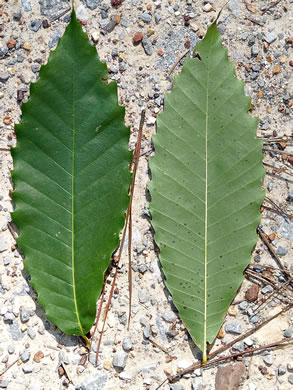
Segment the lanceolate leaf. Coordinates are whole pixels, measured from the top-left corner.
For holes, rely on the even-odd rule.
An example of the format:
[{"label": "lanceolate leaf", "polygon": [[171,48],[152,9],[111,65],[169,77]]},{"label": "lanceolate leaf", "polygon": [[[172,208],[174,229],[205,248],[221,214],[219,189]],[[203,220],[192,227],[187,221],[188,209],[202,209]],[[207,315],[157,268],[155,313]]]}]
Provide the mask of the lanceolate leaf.
[{"label": "lanceolate leaf", "polygon": [[127,207],[130,178],[128,167],[130,160],[128,149],[129,130],[124,124],[124,109],[118,105],[116,84],[103,81],[107,76],[107,66],[100,62],[95,48],[91,46],[73,11],[72,19],[59,43],[57,49],[51,53],[47,65],[41,67],[39,81],[31,85],[29,101],[22,106],[22,118],[20,124],[16,125],[17,145],[13,152],[14,164],[13,179],[15,186],[13,197],[16,207],[12,217],[21,232],[17,241],[25,256],[24,264],[31,276],[31,281],[38,294],[39,301],[45,309],[49,318],[64,332],[77,335],[86,335],[93,323],[96,310],[96,300],[102,289],[104,273],[109,264],[110,258],[118,243],[120,231],[124,222],[124,212]]},{"label": "lanceolate leaf", "polygon": [[261,188],[263,176],[261,142],[256,139],[257,119],[250,116],[247,112],[250,106],[250,99],[244,95],[243,83],[236,78],[234,67],[228,60],[226,51],[222,45],[220,36],[215,22],[209,28],[204,40],[197,45],[196,50],[199,54],[199,58],[186,58],[182,72],[175,80],[173,91],[165,97],[165,112],[159,116],[157,123],[157,134],[154,138],[156,157],[151,161],[152,181],[150,188],[152,198],[151,209],[156,241],[160,248],[160,257],[167,284],[180,315],[195,342],[203,351],[203,359],[206,360],[206,343],[212,343],[222,325],[225,314],[231,301],[242,281],[242,272],[249,262],[251,249],[256,242],[256,228],[260,217],[259,208],[264,195]]}]

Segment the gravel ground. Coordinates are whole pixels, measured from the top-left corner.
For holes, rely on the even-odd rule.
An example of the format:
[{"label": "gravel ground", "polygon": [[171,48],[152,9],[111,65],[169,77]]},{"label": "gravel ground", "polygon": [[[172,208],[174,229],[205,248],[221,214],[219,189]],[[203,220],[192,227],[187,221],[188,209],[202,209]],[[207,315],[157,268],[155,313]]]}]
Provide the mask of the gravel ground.
[{"label": "gravel ground", "polygon": [[[149,222],[146,186],[149,179],[148,156],[152,153],[151,136],[155,129],[156,116],[163,108],[163,95],[171,89],[171,79],[167,73],[178,57],[189,49],[203,36],[209,23],[223,5],[224,1],[210,3],[193,0],[124,0],[121,5],[119,0],[86,0],[76,3],[77,15],[99,53],[101,60],[106,62],[112,79],[118,82],[120,104],[126,105],[126,123],[131,126],[130,148],[134,149],[141,109],[147,110],[142,146],[143,156],[140,161],[134,204],[133,228],[134,270],[132,321],[130,332],[126,327],[128,305],[127,260],[125,252],[119,270],[118,289],[115,293],[104,336],[98,366],[95,367],[96,339],[92,345],[92,350],[86,362],[86,350],[77,338],[64,335],[47,319],[30,286],[9,227],[11,204],[9,193],[11,186],[10,170],[13,166],[8,147],[16,144],[12,125],[19,120],[21,101],[27,99],[30,82],[37,79],[40,65],[46,63],[50,49],[54,49],[69,19],[68,2],[61,0],[18,0],[11,2],[0,0],[0,142],[1,154],[0,207],[0,374],[7,370],[0,378],[0,387],[11,390],[68,389],[96,390],[133,389],[155,389],[162,380],[193,363],[198,355],[198,351],[188,336],[172,305],[172,299],[164,287]],[[293,214],[292,160],[289,146],[280,154],[286,144],[278,143],[274,139],[290,137],[292,132],[293,83],[291,78],[293,67],[292,36],[293,0],[284,0],[263,14],[270,2],[254,0],[250,2],[231,0],[223,12],[219,24],[224,43],[235,66],[239,77],[244,80],[246,93],[252,95],[252,114],[261,117],[257,136],[265,138],[265,147],[274,150],[265,154],[265,163],[270,165],[264,184],[268,197],[289,214]],[[243,374],[240,388],[249,390],[272,389],[293,389],[293,349],[288,347],[282,350],[265,351],[251,358],[242,358]],[[272,286],[262,284],[260,291],[249,281],[245,280],[228,314],[216,346],[224,344],[282,308],[280,299],[276,297],[257,315],[253,314],[255,296],[265,297],[272,291]],[[293,272],[292,253],[293,225],[289,218],[265,209],[261,225],[284,265]],[[288,311],[248,338],[234,346],[235,351],[293,336],[292,312]],[[161,389],[223,390],[228,388],[216,383],[217,367],[185,375],[178,384],[166,385]],[[263,276],[261,265],[277,266],[266,246],[259,240],[253,254],[254,270]],[[150,343],[150,337],[177,359],[170,359],[162,350]],[[284,282],[281,274],[278,282]],[[287,168],[280,171],[275,168]]]}]

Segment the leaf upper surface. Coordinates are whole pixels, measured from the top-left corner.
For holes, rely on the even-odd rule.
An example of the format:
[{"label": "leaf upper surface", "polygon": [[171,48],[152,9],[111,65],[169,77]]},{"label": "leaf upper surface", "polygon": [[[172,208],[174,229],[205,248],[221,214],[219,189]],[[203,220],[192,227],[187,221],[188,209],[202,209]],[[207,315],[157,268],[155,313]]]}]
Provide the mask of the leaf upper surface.
[{"label": "leaf upper surface", "polygon": [[111,255],[117,246],[124,221],[124,212],[127,207],[130,176],[128,169],[130,158],[128,147],[129,130],[124,124],[124,108],[118,105],[116,83],[107,84],[102,79],[107,78],[107,66],[99,61],[95,47],[91,46],[73,11],[71,20],[55,51],[51,52],[47,64],[41,67],[39,80],[31,85],[29,102],[22,104],[22,118],[20,124],[16,125],[17,145],[13,152],[14,165],[13,178],[15,189],[12,196],[17,209],[12,216],[21,233],[17,241],[25,256],[24,264],[31,276],[31,283],[38,293],[38,299],[45,309],[49,318],[64,332],[77,335],[86,335],[93,323],[96,311],[96,300],[103,286],[104,273],[109,264]]},{"label": "leaf upper surface", "polygon": [[186,58],[181,74],[175,78],[173,91],[165,96],[165,111],[159,115],[157,122],[157,135],[153,138],[156,154],[150,163],[152,174],[152,181],[149,187],[153,199],[150,205],[156,241],[160,249],[160,258],[166,278],[166,284],[182,319],[195,342],[203,351],[206,359],[206,345],[213,342],[222,324],[226,311],[242,281],[243,271],[249,262],[251,249],[256,242],[256,230],[260,217],[259,208],[263,198],[263,192],[261,188],[263,176],[261,142],[255,138],[258,120],[247,113],[250,106],[250,98],[244,95],[243,83],[236,78],[234,66],[228,59],[226,50],[222,45],[220,36],[215,22],[209,28],[205,38],[195,47],[201,58]]}]

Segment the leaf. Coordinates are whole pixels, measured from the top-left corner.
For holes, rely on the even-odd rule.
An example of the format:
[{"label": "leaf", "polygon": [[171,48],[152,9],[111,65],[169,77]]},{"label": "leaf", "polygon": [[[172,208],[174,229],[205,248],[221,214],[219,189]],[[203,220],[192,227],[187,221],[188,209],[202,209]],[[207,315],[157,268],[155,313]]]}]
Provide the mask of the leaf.
[{"label": "leaf", "polygon": [[22,106],[22,118],[20,124],[15,126],[18,141],[13,153],[14,164],[13,179],[15,186],[13,197],[16,207],[13,218],[20,231],[18,244],[25,254],[25,267],[31,275],[31,282],[38,294],[39,301],[45,309],[48,316],[63,332],[78,335],[85,335],[92,326],[96,311],[96,300],[102,289],[105,271],[109,264],[111,255],[117,246],[124,221],[124,212],[127,207],[130,176],[128,169],[130,158],[128,147],[129,129],[123,124],[124,108],[117,104],[117,88],[115,83],[108,84],[101,79],[107,78],[107,66],[99,61],[96,50],[89,42],[73,11],[72,19],[58,45],[57,49],[51,53],[47,65],[41,67],[39,80],[30,86],[30,100]]},{"label": "leaf", "polygon": [[203,350],[203,360],[206,361],[206,345],[213,342],[222,324],[226,311],[242,280],[242,273],[249,262],[251,249],[256,242],[256,230],[260,217],[259,208],[263,198],[261,186],[263,176],[261,142],[255,139],[258,120],[247,114],[250,104],[250,98],[244,95],[243,83],[236,78],[234,67],[228,60],[227,51],[223,47],[215,22],[209,28],[204,40],[199,43],[196,48],[200,58],[186,58],[181,74],[175,78],[173,91],[165,97],[165,111],[159,116],[157,121],[158,133],[154,138],[156,154],[150,165],[153,178],[149,188],[152,196],[151,211],[156,241],[160,249],[160,258],[166,278],[166,282],[181,317],[196,344]]}]

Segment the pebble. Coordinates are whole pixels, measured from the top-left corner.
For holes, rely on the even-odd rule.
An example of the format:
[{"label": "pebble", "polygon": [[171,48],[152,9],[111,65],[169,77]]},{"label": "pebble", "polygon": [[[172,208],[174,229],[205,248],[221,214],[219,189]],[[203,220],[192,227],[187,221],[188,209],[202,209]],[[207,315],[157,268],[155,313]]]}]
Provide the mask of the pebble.
[{"label": "pebble", "polygon": [[237,334],[241,334],[241,326],[240,322],[235,322],[237,321],[233,322],[232,322],[225,325],[225,329],[226,333]]},{"label": "pebble", "polygon": [[291,338],[293,333],[293,331],[290,329],[285,329],[283,333],[283,336],[286,338]]},{"label": "pebble", "polygon": [[267,294],[273,292],[274,289],[273,288],[271,285],[268,285],[264,287],[261,289],[261,291],[263,294]]},{"label": "pebble", "polygon": [[196,378],[192,383],[192,390],[203,390],[205,389],[205,385],[203,384],[202,379]]},{"label": "pebble", "polygon": [[4,266],[8,266],[10,263],[11,262],[10,257],[6,256],[3,257],[3,262]]},{"label": "pebble", "polygon": [[206,12],[210,12],[214,10],[213,6],[209,3],[206,3],[203,7],[203,11]]},{"label": "pebble", "polygon": [[[62,14],[67,8],[68,10],[68,2],[65,0],[39,0],[41,14],[47,17],[51,20],[55,19],[56,18]],[[68,15],[70,16],[70,12]]]},{"label": "pebble", "polygon": [[8,73],[0,73],[0,82],[1,82],[5,83],[9,78],[10,77]]},{"label": "pebble", "polygon": [[132,376],[124,372],[122,372],[119,374],[119,378],[122,380],[127,381],[131,381],[132,377]]},{"label": "pebble", "polygon": [[117,369],[122,370],[125,368],[128,356],[126,353],[122,352],[119,352],[115,354],[112,361],[112,365]]},{"label": "pebble", "polygon": [[94,43],[96,44],[98,42],[99,38],[100,35],[98,31],[94,31],[96,32],[93,32],[91,36]]},{"label": "pebble", "polygon": [[24,350],[21,355],[20,358],[24,364],[25,363],[30,359],[30,352],[28,350]]},{"label": "pebble", "polygon": [[13,20],[18,21],[20,20],[22,15],[21,12],[17,11],[19,12],[15,12],[13,15]]},{"label": "pebble", "polygon": [[278,367],[278,375],[281,376],[285,374],[286,374],[286,367],[281,365]]},{"label": "pebble", "polygon": [[148,325],[144,327],[143,332],[145,338],[148,339],[150,336],[150,325]]},{"label": "pebble", "polygon": [[285,248],[281,246],[278,246],[277,251],[277,255],[281,256],[285,256],[288,252],[288,249]]},{"label": "pebble", "polygon": [[264,36],[264,40],[268,43],[270,44],[274,42],[277,38],[277,36],[275,32],[273,31],[271,32],[270,32]]},{"label": "pebble", "polygon": [[30,31],[31,30],[35,32],[37,32],[40,28],[42,24],[42,21],[39,19],[37,19],[33,21],[29,24]]},{"label": "pebble", "polygon": [[12,354],[16,351],[15,350],[14,346],[10,345],[9,344],[7,351],[8,349],[8,353],[10,354]]},{"label": "pebble", "polygon": [[143,38],[142,41],[142,45],[146,54],[150,56],[152,55],[153,51],[153,49],[151,41],[147,38]]},{"label": "pebble", "polygon": [[24,10],[25,11],[27,12],[32,10],[31,4],[30,0],[21,0],[21,3]]},{"label": "pebble", "polygon": [[256,315],[254,315],[250,317],[249,320],[250,322],[254,324],[259,322],[260,321],[260,317]]},{"label": "pebble", "polygon": [[41,351],[37,351],[39,352],[36,352],[33,358],[33,361],[37,363],[41,363],[40,362],[44,357],[44,353]]},{"label": "pebble", "polygon": [[24,365],[22,368],[22,369],[25,374],[31,373],[33,370],[33,365],[29,364],[30,365]]},{"label": "pebble", "polygon": [[105,385],[107,381],[107,373],[106,373],[102,371],[99,371],[94,374],[88,376],[82,383],[80,387],[81,390],[102,390]]},{"label": "pebble", "polygon": [[235,18],[239,17],[240,13],[239,1],[237,0],[230,0],[228,6],[229,9],[232,13]]},{"label": "pebble", "polygon": [[176,314],[172,311],[165,311],[162,317],[164,321],[169,322],[167,323],[171,323],[177,319],[177,318]]},{"label": "pebble", "polygon": [[245,295],[245,299],[250,302],[253,302],[257,300],[258,299],[259,287],[258,285],[254,284],[246,291]]},{"label": "pebble", "polygon": [[4,314],[3,319],[5,322],[11,322],[15,319],[15,315],[13,313],[9,312],[8,312]]},{"label": "pebble", "polygon": [[253,57],[257,57],[259,53],[259,50],[257,46],[252,46],[251,49],[251,56]]},{"label": "pebble", "polygon": [[288,382],[293,385],[293,375],[289,375],[288,378]]},{"label": "pebble", "polygon": [[76,13],[76,18],[81,21],[84,22],[86,22],[87,21],[89,16],[88,12],[84,6],[82,5],[81,5],[77,8]]},{"label": "pebble", "polygon": [[20,306],[19,312],[20,316],[20,319],[22,323],[25,323],[29,321],[30,317],[30,313],[24,306]]},{"label": "pebble", "polygon": [[132,343],[130,338],[126,337],[127,338],[124,338],[122,345],[122,347],[125,352],[129,352],[130,351],[132,347]]},{"label": "pebble", "polygon": [[177,365],[178,369],[184,370],[185,369],[191,366],[192,365],[192,361],[188,360],[182,360],[178,361]]},{"label": "pebble", "polygon": [[268,366],[271,366],[273,363],[273,359],[272,355],[266,355],[263,359],[264,363]]},{"label": "pebble", "polygon": [[152,16],[148,13],[146,12],[142,14],[138,17],[146,23],[150,23],[152,19]]},{"label": "pebble", "polygon": [[133,45],[138,45],[142,40],[144,36],[142,35],[144,34],[140,32],[136,32],[132,39]]},{"label": "pebble", "polygon": [[8,386],[8,381],[3,379],[3,380],[0,381],[0,388],[7,388]]},{"label": "pebble", "polygon": [[99,5],[101,4],[101,0],[85,0],[85,3],[88,8],[92,10],[96,9],[98,6]]},{"label": "pebble", "polygon": [[172,390],[185,390],[184,386],[180,384],[169,384],[169,389]]},{"label": "pebble", "polygon": [[105,360],[103,363],[103,365],[104,369],[108,371],[109,369],[110,371],[111,366],[111,362],[109,360]]},{"label": "pebble", "polygon": [[31,328],[28,328],[27,333],[30,338],[31,339],[33,340],[36,336],[36,335],[35,331]]},{"label": "pebble", "polygon": [[293,361],[292,363],[288,363],[287,366],[287,368],[289,372],[293,372]]},{"label": "pebble", "polygon": [[48,43],[48,47],[51,49],[55,47],[57,44],[59,40],[62,35],[60,31],[58,30],[56,30],[53,34],[51,38]]},{"label": "pebble", "polygon": [[139,302],[142,304],[144,304],[148,302],[150,298],[149,296],[145,294],[142,290],[139,290],[138,293]]}]

